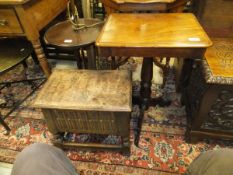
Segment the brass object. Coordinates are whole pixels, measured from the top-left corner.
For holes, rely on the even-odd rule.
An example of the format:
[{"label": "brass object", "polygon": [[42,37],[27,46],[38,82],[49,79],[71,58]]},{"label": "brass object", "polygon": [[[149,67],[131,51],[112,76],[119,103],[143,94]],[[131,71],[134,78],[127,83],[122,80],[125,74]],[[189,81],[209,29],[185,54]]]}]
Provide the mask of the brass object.
[{"label": "brass object", "polygon": [[67,4],[67,10],[69,21],[71,22],[72,26],[72,27],[75,31],[80,30],[86,28],[94,27],[95,26],[101,24],[103,24],[103,21],[99,21],[95,23],[91,24],[88,25],[88,24],[82,22],[79,17],[77,7],[77,3],[76,5],[75,0],[69,0]]}]

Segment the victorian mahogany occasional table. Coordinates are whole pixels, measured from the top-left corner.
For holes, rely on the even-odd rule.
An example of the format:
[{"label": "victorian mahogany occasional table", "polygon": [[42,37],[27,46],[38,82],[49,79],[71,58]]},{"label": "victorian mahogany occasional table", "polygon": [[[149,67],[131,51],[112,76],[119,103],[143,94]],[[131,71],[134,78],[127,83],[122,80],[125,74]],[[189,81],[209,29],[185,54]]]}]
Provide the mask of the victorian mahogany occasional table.
[{"label": "victorian mahogany occasional table", "polygon": [[135,56],[144,57],[142,66],[141,77],[141,88],[140,92],[141,98],[141,115],[140,117],[138,131],[136,131],[135,144],[138,145],[144,110],[146,110],[150,103],[151,87],[151,83],[153,72],[153,57],[166,57],[189,58],[202,58],[206,48],[213,44],[193,14],[188,13],[150,14],[129,14],[121,13],[117,14],[113,13],[108,18],[96,42],[100,56]]},{"label": "victorian mahogany occasional table", "polygon": [[[68,20],[60,22],[55,25],[54,25],[47,30],[44,36],[45,43],[50,46],[57,49],[61,49],[73,52],[74,53],[77,60],[77,64],[78,68],[98,69],[97,68],[96,62],[95,41],[96,39],[99,34],[102,27],[103,22],[102,22],[98,19],[90,18],[88,19],[80,18],[79,21],[82,24],[84,24],[92,27],[88,27],[78,30],[74,30],[72,25],[70,21]],[[84,50],[86,51],[87,55],[85,58]]]}]

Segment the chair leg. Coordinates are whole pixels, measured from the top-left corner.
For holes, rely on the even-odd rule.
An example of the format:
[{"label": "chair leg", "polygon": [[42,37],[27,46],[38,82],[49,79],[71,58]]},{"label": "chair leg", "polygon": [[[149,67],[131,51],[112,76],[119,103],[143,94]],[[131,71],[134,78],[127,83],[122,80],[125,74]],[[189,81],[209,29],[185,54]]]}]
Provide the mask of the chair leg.
[{"label": "chair leg", "polygon": [[114,70],[117,68],[116,63],[116,59],[113,55],[111,58],[111,69]]},{"label": "chair leg", "polygon": [[82,63],[82,59],[80,55],[80,49],[78,49],[74,51],[74,55],[75,55],[77,61],[77,65],[78,69],[82,69],[83,68]]},{"label": "chair leg", "polygon": [[2,115],[0,113],[0,125],[1,123],[6,130],[8,132],[5,134],[9,134],[11,129],[9,127],[2,118]]},{"label": "chair leg", "polygon": [[82,52],[80,53],[83,63],[83,67],[84,69],[88,69],[88,61],[86,57],[85,56],[84,49],[83,48],[79,50]]},{"label": "chair leg", "polygon": [[88,69],[96,70],[97,69],[96,58],[96,49],[94,45],[90,45],[90,46],[86,48],[87,54]]}]

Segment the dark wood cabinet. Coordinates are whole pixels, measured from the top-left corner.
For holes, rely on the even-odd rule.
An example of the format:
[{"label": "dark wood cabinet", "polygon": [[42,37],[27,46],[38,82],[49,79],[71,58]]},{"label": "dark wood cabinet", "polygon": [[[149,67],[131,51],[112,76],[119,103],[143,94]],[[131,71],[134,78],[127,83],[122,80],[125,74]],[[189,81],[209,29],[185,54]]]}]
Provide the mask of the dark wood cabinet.
[{"label": "dark wood cabinet", "polygon": [[197,61],[194,64],[189,83],[187,87],[184,92],[184,99],[186,106],[187,113],[189,126],[188,127],[187,135],[190,140],[194,142],[202,138],[210,138],[233,139],[233,56],[233,44],[232,39],[216,39],[213,46],[207,49],[205,56],[205,59]]}]

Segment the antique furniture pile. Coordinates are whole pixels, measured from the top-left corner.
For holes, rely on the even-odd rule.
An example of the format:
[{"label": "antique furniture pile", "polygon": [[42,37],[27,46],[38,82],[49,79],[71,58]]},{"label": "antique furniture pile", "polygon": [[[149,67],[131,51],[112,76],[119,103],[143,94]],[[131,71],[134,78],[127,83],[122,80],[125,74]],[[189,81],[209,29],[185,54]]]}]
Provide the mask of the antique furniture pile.
[{"label": "antique furniture pile", "polygon": [[[175,57],[177,62],[177,87],[182,93],[182,99],[186,107],[189,122],[187,136],[192,141],[202,138],[210,137],[232,139],[233,97],[232,40],[218,39],[214,41],[214,45],[194,15],[190,13],[127,13],[140,11],[149,12],[182,12],[187,0],[181,0],[101,0],[106,10],[108,17],[103,27],[94,19],[79,19],[72,16],[69,21],[60,22],[47,30],[44,36],[46,43],[59,49],[68,50],[75,53],[78,68],[95,69],[93,70],[55,69],[50,76],[50,68],[40,45],[39,32],[46,24],[65,8],[67,1],[60,0],[55,3],[51,0],[46,1],[31,1],[21,0],[12,2],[5,0],[0,3],[5,8],[0,10],[0,16],[6,16],[6,20],[1,20],[0,35],[25,35],[31,41],[43,70],[48,79],[46,83],[40,91],[33,104],[37,108],[41,108],[49,130],[54,136],[54,145],[65,147],[76,147],[84,149],[119,150],[125,153],[130,153],[130,119],[132,108],[132,87],[131,72],[120,70],[98,70],[95,47],[98,49],[99,58],[130,57],[134,56],[143,58],[141,73],[141,83],[140,96],[137,101],[140,105],[140,114],[134,141],[135,145],[139,147],[140,134],[144,113],[151,105],[165,104],[163,98],[151,99],[151,90],[154,58]],[[121,144],[84,143],[70,142],[64,139],[66,133],[96,134],[121,136]],[[39,13],[40,15],[30,15],[31,11]],[[128,12],[126,13],[112,13],[114,12]]]}]

